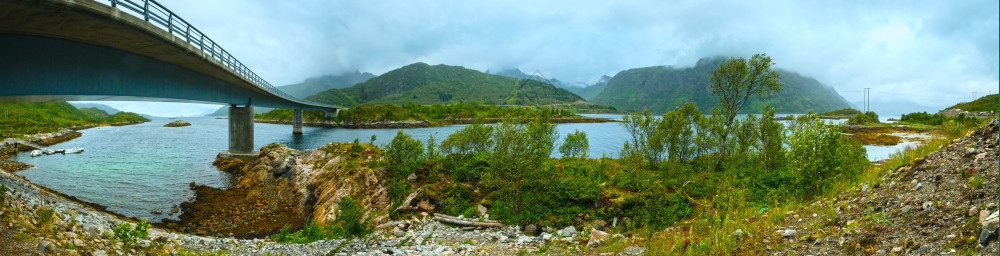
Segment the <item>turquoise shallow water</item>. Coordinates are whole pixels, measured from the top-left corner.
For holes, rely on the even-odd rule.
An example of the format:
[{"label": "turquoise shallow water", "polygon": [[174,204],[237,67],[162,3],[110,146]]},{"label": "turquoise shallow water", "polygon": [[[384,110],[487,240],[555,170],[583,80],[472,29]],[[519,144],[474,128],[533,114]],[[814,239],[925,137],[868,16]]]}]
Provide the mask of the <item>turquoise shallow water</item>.
[{"label": "turquoise shallow water", "polygon": [[[82,137],[56,145],[51,148],[85,147],[85,152],[81,154],[55,155],[30,157],[27,152],[17,155],[16,160],[37,166],[17,173],[31,181],[86,201],[106,206],[108,210],[132,217],[145,217],[155,222],[165,218],[176,219],[177,215],[166,216],[172,207],[193,197],[188,183],[194,182],[215,187],[223,187],[228,183],[229,175],[216,170],[211,164],[217,154],[228,147],[228,120],[206,117],[182,118],[192,126],[173,128],[161,127],[173,119],[158,119],[139,125],[94,128],[81,131]],[[266,124],[255,124],[255,147],[259,148],[271,142],[278,142],[300,150],[313,149],[331,142],[369,141],[372,135],[376,136],[375,144],[384,145],[390,141],[399,129],[343,129],[304,127],[304,135],[292,135],[290,125]],[[591,157],[616,157],[628,135],[619,123],[589,123],[585,124],[559,124],[560,142],[566,134],[578,130],[586,132],[589,140]],[[403,129],[414,138],[426,141],[433,134],[438,142],[465,125],[453,125],[440,127]],[[903,146],[888,147],[868,147],[869,159],[883,159]],[[618,119],[619,115],[590,115]],[[152,214],[154,210],[163,214]]]}]

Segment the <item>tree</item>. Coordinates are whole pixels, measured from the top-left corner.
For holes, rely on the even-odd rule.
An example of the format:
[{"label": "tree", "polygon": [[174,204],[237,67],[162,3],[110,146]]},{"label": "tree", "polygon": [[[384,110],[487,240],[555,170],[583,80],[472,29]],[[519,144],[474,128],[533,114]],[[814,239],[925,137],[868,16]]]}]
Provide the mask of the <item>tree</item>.
[{"label": "tree", "polygon": [[491,159],[489,178],[490,182],[510,190],[507,196],[513,203],[511,207],[512,213],[516,214],[521,210],[523,198],[522,191],[532,185],[544,184],[552,178],[544,176],[541,166],[550,156],[555,141],[558,137],[554,124],[548,122],[548,116],[543,115],[531,122],[525,123],[514,120],[506,120],[496,127],[494,148]]},{"label": "tree", "polygon": [[782,85],[778,82],[779,74],[770,68],[773,64],[770,58],[764,54],[754,54],[749,61],[741,57],[730,58],[715,69],[710,77],[710,92],[718,97],[720,103],[717,107],[717,113],[723,115],[724,120],[722,133],[718,135],[719,145],[719,157],[716,162],[716,170],[720,166],[721,160],[727,153],[729,135],[731,134],[735,118],[744,105],[748,102],[751,96],[766,97],[781,91]]},{"label": "tree", "polygon": [[585,134],[587,133],[577,130],[572,133],[568,134],[563,143],[559,148],[560,153],[565,157],[576,158],[583,158],[587,157],[589,149],[589,142]]},{"label": "tree", "polygon": [[413,138],[400,129],[397,134],[393,139],[385,150],[385,157],[388,168],[395,177],[404,177],[414,170],[417,166],[419,160],[423,153],[423,147],[420,141]]}]

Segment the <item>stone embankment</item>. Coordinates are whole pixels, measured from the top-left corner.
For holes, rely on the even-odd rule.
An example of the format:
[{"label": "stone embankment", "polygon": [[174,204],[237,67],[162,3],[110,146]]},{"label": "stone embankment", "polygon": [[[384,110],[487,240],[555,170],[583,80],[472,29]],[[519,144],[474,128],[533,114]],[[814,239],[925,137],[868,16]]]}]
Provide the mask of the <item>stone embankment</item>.
[{"label": "stone embankment", "polygon": [[876,182],[862,184],[855,189],[830,198],[817,201],[799,211],[785,212],[784,223],[774,229],[783,239],[777,242],[778,254],[817,255],[861,254],[872,255],[997,255],[997,192],[998,186],[997,143],[998,127],[995,119],[991,123],[955,140],[936,151],[889,172]]}]

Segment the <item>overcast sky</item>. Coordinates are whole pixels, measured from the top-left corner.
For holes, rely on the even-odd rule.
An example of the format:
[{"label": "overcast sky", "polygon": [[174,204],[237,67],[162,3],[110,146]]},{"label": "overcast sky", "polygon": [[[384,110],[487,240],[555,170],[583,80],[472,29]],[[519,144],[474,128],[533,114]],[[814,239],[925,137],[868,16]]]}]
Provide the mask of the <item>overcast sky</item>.
[{"label": "overcast sky", "polygon": [[[270,83],[280,85],[296,83],[310,77],[356,70],[378,74],[415,62],[464,66],[478,71],[515,67],[529,74],[537,70],[549,78],[588,84],[626,69],[658,65],[690,66],[704,56],[748,56],[758,52],[770,55],[778,68],[794,71],[836,88],[847,100],[860,105],[863,89],[870,86],[873,110],[919,104],[931,111],[990,93],[997,93],[1000,60],[998,1],[760,1],[652,1],[449,1],[382,0],[378,1],[159,0],[163,4],[201,30]],[[218,106],[190,104],[129,104],[124,110],[162,116],[196,115]]]}]

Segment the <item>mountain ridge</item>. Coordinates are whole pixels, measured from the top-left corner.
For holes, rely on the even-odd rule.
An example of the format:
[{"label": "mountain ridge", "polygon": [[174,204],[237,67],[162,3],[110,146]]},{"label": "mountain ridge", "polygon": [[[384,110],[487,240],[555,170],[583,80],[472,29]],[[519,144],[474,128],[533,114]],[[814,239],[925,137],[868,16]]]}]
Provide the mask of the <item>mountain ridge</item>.
[{"label": "mountain ridge", "polygon": [[355,106],[363,104],[416,104],[420,105],[447,104],[460,101],[504,105],[541,105],[575,103],[584,99],[564,89],[556,87],[546,82],[532,79],[520,79],[485,73],[459,66],[433,65],[417,62],[390,71],[348,88],[340,89],[330,89],[305,98],[316,102],[346,106]]},{"label": "mountain ridge", "polygon": [[[718,57],[700,59],[694,67],[677,68],[672,66],[655,66],[630,69],[622,71],[611,78],[604,90],[593,98],[592,103],[611,106],[624,111],[640,111],[647,110],[657,113],[663,113],[689,102],[694,102],[702,112],[708,112],[718,102],[709,90],[709,76],[726,58]],[[801,113],[809,111],[822,112],[849,107],[850,105],[834,88],[823,84],[813,78],[803,76],[793,71],[775,69],[780,75],[779,82],[783,84],[782,91],[773,95],[766,101],[753,97],[741,111],[745,113],[756,113],[764,103],[770,102],[779,113]]]}]

